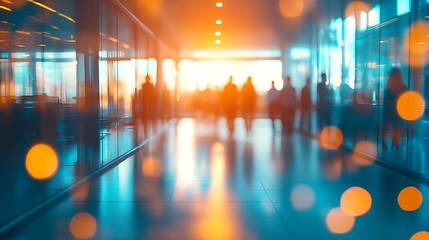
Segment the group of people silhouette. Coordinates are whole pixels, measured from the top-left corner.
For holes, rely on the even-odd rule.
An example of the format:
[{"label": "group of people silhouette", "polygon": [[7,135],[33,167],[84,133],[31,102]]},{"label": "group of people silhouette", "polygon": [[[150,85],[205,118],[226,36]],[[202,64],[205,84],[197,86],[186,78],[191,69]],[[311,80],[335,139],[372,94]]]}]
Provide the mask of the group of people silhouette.
[{"label": "group of people silhouette", "polygon": [[[304,86],[301,90],[299,100],[297,97],[296,89],[292,85],[290,76],[285,76],[283,88],[281,90],[277,90],[274,85],[274,81],[271,82],[271,87],[266,96],[268,104],[268,113],[272,122],[273,130],[275,127],[275,120],[280,117],[282,128],[282,133],[288,135],[293,132],[295,123],[295,114],[298,108],[300,113],[299,122],[299,131],[305,133],[311,133],[311,118],[313,106],[311,96],[310,86],[311,82],[310,78],[307,78]],[[321,82],[317,86],[317,112],[319,128],[320,129],[330,124],[331,98],[331,92],[327,84],[327,77],[325,73],[321,73]]]},{"label": "group of people silhouette", "polygon": [[146,74],[145,79],[137,93],[134,97],[133,107],[134,115],[139,116],[142,123],[147,123],[155,121],[156,119],[160,119],[167,118],[172,108],[170,105],[171,103],[170,95],[169,91],[164,83],[164,85],[161,91],[156,92],[156,88],[152,81],[153,81],[152,77],[148,74]]},{"label": "group of people silhouette", "polygon": [[[312,128],[316,128],[319,132],[327,126],[332,125],[333,108],[334,102],[333,91],[330,86],[326,73],[321,73],[316,88],[317,94],[311,93],[311,78],[306,78],[305,84],[298,93],[292,83],[290,76],[283,76],[283,88],[279,91],[275,86],[275,81],[271,81],[271,87],[265,94],[266,112],[272,123],[272,128],[276,132],[281,129],[282,134],[287,136],[292,134],[295,129],[295,118],[299,119],[297,126],[300,133],[312,135]],[[265,111],[259,101],[258,96],[250,75],[240,89],[236,86],[231,75],[227,83],[216,91],[206,90],[201,92],[201,97],[196,100],[203,112],[225,117],[229,133],[233,134],[235,130],[235,120],[239,115],[243,118],[247,134],[252,131],[252,122],[257,112],[260,113]],[[396,110],[396,102],[399,97],[406,89],[400,69],[394,67],[387,76],[387,85],[383,92],[383,119],[381,128],[382,142],[384,149],[386,145],[386,139],[391,138],[392,146],[397,148],[403,135],[403,122]],[[357,126],[364,119],[365,131],[369,131],[373,112],[372,99],[367,99],[359,89],[352,89],[349,108],[351,112],[347,111],[346,119],[339,120],[347,123],[342,126],[348,128],[344,131],[362,131]],[[313,94],[318,96],[314,104],[312,100]],[[281,128],[274,123],[280,119]],[[312,114],[317,120],[312,122]],[[313,122],[315,126],[311,127]],[[345,103],[348,101],[340,101]]]},{"label": "group of people silhouette", "polygon": [[[280,91],[275,88],[274,81],[271,81],[271,87],[267,92],[265,96],[268,109],[268,115],[272,122],[273,129],[276,129],[275,121],[280,118],[282,134],[289,135],[293,132],[295,123],[295,114],[298,109],[300,110],[299,131],[306,133],[310,133],[311,129],[311,114],[313,106],[311,98],[310,86],[311,82],[307,77],[305,86],[301,89],[300,98],[298,99],[295,87],[292,84],[290,76],[283,77],[283,87]],[[247,77],[246,81],[240,90],[234,82],[231,75],[228,81],[222,89],[218,91],[218,100],[209,100],[212,99],[210,90],[206,90],[202,92],[204,99],[208,99],[208,104],[203,103],[201,99],[196,100],[196,104],[204,105],[200,108],[205,112],[211,112],[217,115],[223,114],[226,119],[229,132],[233,134],[235,130],[235,120],[239,113],[244,120],[247,133],[251,132],[253,119],[257,110],[258,96],[252,81],[252,77]],[[322,80],[319,84],[317,89],[318,93],[318,106],[317,110],[320,121],[320,126],[329,124],[330,108],[331,98],[330,91],[326,82],[326,74],[322,74]]]}]

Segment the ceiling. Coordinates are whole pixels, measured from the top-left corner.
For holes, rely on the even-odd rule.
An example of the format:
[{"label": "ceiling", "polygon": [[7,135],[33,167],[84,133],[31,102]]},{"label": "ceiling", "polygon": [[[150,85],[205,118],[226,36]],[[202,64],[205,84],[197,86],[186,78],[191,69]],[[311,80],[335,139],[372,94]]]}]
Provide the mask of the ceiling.
[{"label": "ceiling", "polygon": [[[299,34],[303,33],[301,26],[307,24],[312,15],[311,10],[316,0],[114,0],[122,2],[138,18],[154,32],[156,36],[178,53],[180,58],[226,58],[242,57],[251,58],[270,58],[280,57],[281,51],[285,45],[299,38]],[[37,45],[42,42],[49,47],[57,47],[66,48],[75,44],[73,37],[61,33],[69,33],[74,26],[70,21],[58,14],[47,11],[25,0],[20,0],[13,3],[20,2],[24,3],[12,11],[0,16],[0,20],[7,20],[17,29],[31,29],[33,33],[39,33],[39,35],[27,35],[31,32],[23,32],[17,35],[16,42],[24,46]],[[54,8],[66,15],[73,16],[73,1],[65,1],[60,4],[54,0],[44,0],[45,4]],[[281,12],[281,8],[293,13],[300,12],[299,17],[285,17]],[[0,30],[11,28],[5,23],[0,23]],[[10,34],[5,30],[0,32],[0,38],[8,39],[1,34]],[[223,22],[220,26],[214,22],[220,18]],[[223,7],[216,7],[216,2],[223,2]],[[301,12],[297,6],[298,2],[305,11]],[[221,36],[215,36],[215,31],[221,31]],[[220,40],[222,44],[215,44],[216,39]],[[0,43],[0,50],[6,42]],[[28,18],[29,12],[34,17]],[[62,38],[68,41],[57,41]],[[264,50],[266,54],[261,54]]]},{"label": "ceiling", "polygon": [[[237,51],[281,50],[285,43],[292,41],[299,32],[299,28],[308,18],[311,7],[315,0],[155,0],[139,0],[138,15],[142,16],[148,20],[149,26],[162,39],[172,42],[178,52],[182,58],[195,57],[195,51],[210,51],[223,52],[233,50]],[[304,4],[304,11],[297,17],[284,17],[280,10],[280,3],[288,11],[296,12],[296,2]],[[216,7],[216,2],[223,2],[223,7]],[[221,31],[222,35],[218,37],[214,35],[216,31]],[[221,26],[214,23],[218,19],[222,20]],[[216,39],[222,40],[220,45],[215,44]],[[154,16],[152,19],[147,19],[148,14]],[[154,10],[146,13],[145,9]]]}]

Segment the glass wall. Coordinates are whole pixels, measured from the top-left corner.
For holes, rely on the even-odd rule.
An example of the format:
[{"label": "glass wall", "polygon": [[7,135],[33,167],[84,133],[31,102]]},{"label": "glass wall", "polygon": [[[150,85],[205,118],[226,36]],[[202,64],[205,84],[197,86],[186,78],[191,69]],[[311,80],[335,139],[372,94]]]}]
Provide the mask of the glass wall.
[{"label": "glass wall", "polygon": [[[399,97],[407,91],[415,91],[424,99],[429,99],[429,91],[425,80],[428,75],[428,64],[429,6],[428,1],[390,0],[372,0],[362,1],[358,4],[354,1],[343,0],[335,3],[341,9],[333,9],[329,8],[331,1],[319,1],[319,16],[322,16],[317,27],[311,30],[318,36],[312,47],[313,51],[312,56],[316,56],[318,63],[313,72],[317,73],[326,72],[328,76],[328,86],[331,91],[334,105],[331,115],[331,124],[335,125],[340,127],[345,137],[344,145],[349,148],[354,148],[359,142],[366,141],[367,145],[373,145],[375,150],[370,153],[363,149],[363,153],[393,166],[422,175],[429,176],[429,167],[426,160],[426,150],[429,146],[429,134],[427,124],[428,111],[424,111],[424,115],[414,120],[408,120],[400,114],[397,105]],[[426,104],[421,103],[418,108]]]},{"label": "glass wall", "polygon": [[[70,183],[69,178],[72,173],[77,157],[77,144],[69,144],[76,139],[77,69],[76,40],[76,25],[75,2],[71,0],[58,1],[46,0],[42,2],[28,1],[1,1],[0,14],[0,167],[2,199],[0,203],[6,207],[0,216],[0,224],[49,196],[54,188],[61,188]],[[56,174],[49,176],[49,180],[35,180],[37,176],[26,165],[29,160],[27,156],[31,149],[37,150],[41,146],[47,146],[61,156],[58,161]]]},{"label": "glass wall", "polygon": [[[157,133],[161,125],[176,116],[177,106],[175,54],[139,21],[115,1],[107,0],[50,0],[30,1],[1,1],[0,6],[0,155],[0,174],[2,178],[0,185],[1,196],[9,196],[0,200],[1,206],[8,206],[13,202],[13,206],[0,215],[0,226],[85,176],[131,150],[145,139]],[[55,170],[50,175],[39,177],[29,167],[30,155],[41,150],[52,153]],[[36,155],[37,162],[42,158]]]}]

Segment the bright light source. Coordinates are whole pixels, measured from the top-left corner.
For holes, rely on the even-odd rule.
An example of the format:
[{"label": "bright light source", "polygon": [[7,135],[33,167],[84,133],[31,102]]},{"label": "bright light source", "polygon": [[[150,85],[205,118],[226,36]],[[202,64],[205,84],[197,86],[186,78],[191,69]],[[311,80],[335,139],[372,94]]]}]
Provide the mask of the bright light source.
[{"label": "bright light source", "polygon": [[219,7],[223,7],[223,3],[221,2],[216,2],[216,7],[221,8]]},{"label": "bright light source", "polygon": [[294,47],[296,48],[292,48],[290,54],[292,59],[308,59],[310,56],[310,50],[307,48],[300,48]]},{"label": "bright light source", "polygon": [[216,41],[215,39],[215,44],[219,45],[220,43],[221,45],[221,40],[217,39]]},{"label": "bright light source", "polygon": [[222,23],[222,20],[218,19],[217,21],[216,19],[216,24],[219,25],[223,24]]},{"label": "bright light source", "polygon": [[[215,50],[196,50],[198,51],[194,51],[190,52],[190,56],[193,58],[206,59],[217,59],[238,58],[280,58],[282,55],[281,51],[277,50],[227,50],[223,51]],[[246,77],[248,76],[244,76],[244,78]]]},{"label": "bright light source", "polygon": [[411,5],[411,1],[409,0],[398,0],[397,3],[397,15],[399,16],[403,14],[405,14],[409,12],[410,12]]},{"label": "bright light source", "polygon": [[373,9],[369,11],[368,16],[368,27],[371,27],[379,24],[380,22],[380,5],[376,5]]},{"label": "bright light source", "polygon": [[216,31],[215,34],[217,36],[221,36],[221,32],[220,31]]},{"label": "bright light source", "polygon": [[0,9],[7,11],[12,12],[12,9],[9,8],[5,6],[0,5]]}]

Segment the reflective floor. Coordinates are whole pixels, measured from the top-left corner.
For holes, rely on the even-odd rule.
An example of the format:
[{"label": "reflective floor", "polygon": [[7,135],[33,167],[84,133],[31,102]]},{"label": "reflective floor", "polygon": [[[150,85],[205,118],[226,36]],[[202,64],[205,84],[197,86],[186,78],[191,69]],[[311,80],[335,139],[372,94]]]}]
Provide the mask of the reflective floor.
[{"label": "reflective floor", "polygon": [[181,120],[143,148],[140,152],[91,182],[82,186],[72,197],[58,204],[20,228],[13,239],[67,239],[74,238],[117,239],[323,239],[409,239],[419,231],[429,231],[429,207],[427,198],[420,201],[420,193],[425,197],[429,191],[428,185],[377,164],[373,164],[360,156],[338,150],[323,150],[316,140],[303,136],[296,132],[289,136],[283,136],[278,132],[272,130],[270,120],[258,119],[253,122],[252,133],[246,133],[242,119],[236,119],[236,133],[230,137],[224,121],[198,120],[189,118]]}]

